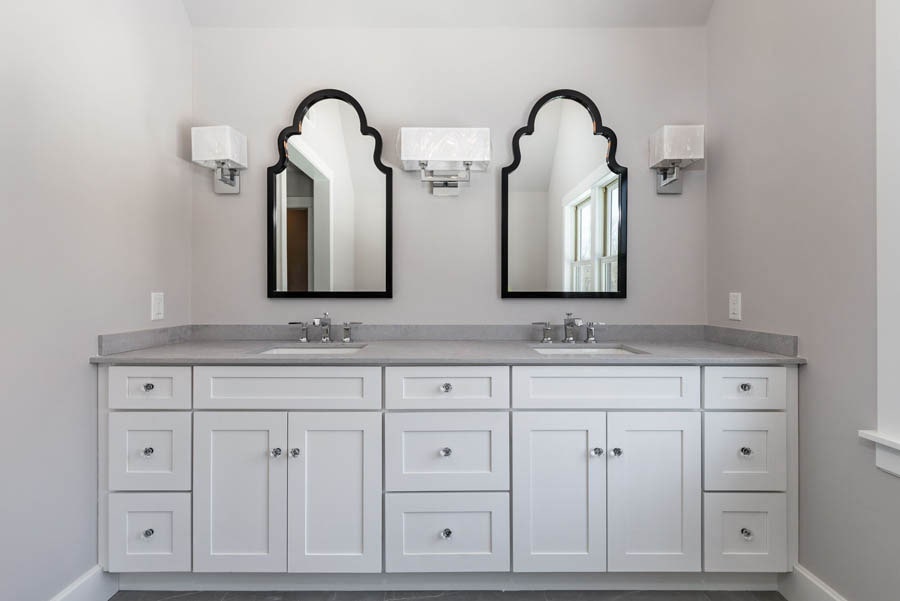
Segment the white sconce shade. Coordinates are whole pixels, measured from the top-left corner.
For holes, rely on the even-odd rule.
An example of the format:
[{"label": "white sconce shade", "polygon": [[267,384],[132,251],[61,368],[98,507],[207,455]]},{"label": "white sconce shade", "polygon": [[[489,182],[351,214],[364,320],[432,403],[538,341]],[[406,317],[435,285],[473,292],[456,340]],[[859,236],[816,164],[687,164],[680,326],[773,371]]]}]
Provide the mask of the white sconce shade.
[{"label": "white sconce shade", "polygon": [[191,128],[192,149],[192,160],[196,163],[212,169],[223,166],[228,168],[241,169],[247,169],[247,138],[229,125],[217,126],[195,127]]},{"label": "white sconce shade", "polygon": [[665,125],[658,129],[650,139],[650,168],[685,167],[704,158],[704,125]]},{"label": "white sconce shade", "polygon": [[214,183],[214,191],[221,194],[237,194],[240,190],[240,177],[238,170],[246,169],[248,165],[247,156],[247,137],[230,126],[216,126],[194,127],[191,130],[192,154],[192,161],[205,167],[215,170]]},{"label": "white sconce shade", "polygon": [[704,125],[665,125],[658,129],[651,137],[649,143],[649,167],[657,171],[657,194],[681,194],[683,183],[680,177],[680,170],[704,158]]},{"label": "white sconce shade", "polygon": [[400,129],[400,154],[404,170],[419,170],[421,162],[425,161],[427,170],[464,170],[467,161],[471,170],[480,171],[486,170],[491,158],[490,128],[445,128],[405,127]]},{"label": "white sconce shade", "polygon": [[416,170],[420,171],[420,181],[432,183],[432,194],[442,196],[458,196],[460,183],[469,183],[471,171],[485,171],[490,163],[491,153],[490,128],[449,128],[405,127],[400,129],[399,136],[400,158],[404,170],[412,171]]}]

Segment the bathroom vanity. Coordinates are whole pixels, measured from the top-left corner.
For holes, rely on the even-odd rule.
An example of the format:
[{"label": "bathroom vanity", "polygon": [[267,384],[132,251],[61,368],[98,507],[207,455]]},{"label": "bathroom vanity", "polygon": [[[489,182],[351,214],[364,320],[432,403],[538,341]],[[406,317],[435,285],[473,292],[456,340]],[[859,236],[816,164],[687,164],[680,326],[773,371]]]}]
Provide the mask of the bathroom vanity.
[{"label": "bathroom vanity", "polygon": [[771,588],[778,574],[792,570],[797,553],[797,370],[803,359],[705,342],[598,346],[497,342],[376,342],[327,345],[240,341],[183,343],[93,358],[99,366],[99,541],[101,565],[133,588],[228,588],[236,585],[274,589],[297,588],[624,588],[635,586]]}]

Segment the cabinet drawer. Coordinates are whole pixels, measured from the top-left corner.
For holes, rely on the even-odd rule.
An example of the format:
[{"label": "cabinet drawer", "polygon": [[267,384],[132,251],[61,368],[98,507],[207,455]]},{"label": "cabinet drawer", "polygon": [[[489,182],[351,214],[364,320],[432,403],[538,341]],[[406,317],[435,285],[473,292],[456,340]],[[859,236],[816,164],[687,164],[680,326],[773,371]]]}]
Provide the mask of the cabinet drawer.
[{"label": "cabinet drawer", "polygon": [[191,490],[191,414],[184,412],[119,412],[109,414],[108,428],[109,442],[109,490]]},{"label": "cabinet drawer", "polygon": [[194,385],[195,409],[381,409],[381,369],[376,367],[258,367],[213,366],[194,368]]},{"label": "cabinet drawer", "polygon": [[462,367],[407,367],[385,368],[385,387],[386,407],[390,409],[452,409],[509,408],[509,367]]},{"label": "cabinet drawer", "polygon": [[755,491],[785,491],[787,482],[787,460],[786,417],[785,413],[767,412],[754,412],[742,413],[729,412],[725,413],[706,413],[704,417],[705,439],[705,490]]},{"label": "cabinet drawer", "polygon": [[394,493],[386,495],[385,518],[385,551],[387,572],[504,572],[510,569],[509,544],[509,493]]},{"label": "cabinet drawer", "polygon": [[785,572],[790,570],[787,557],[787,499],[784,493],[708,493],[704,495],[705,515],[705,535],[704,570],[711,572]]},{"label": "cabinet drawer", "polygon": [[483,413],[398,413],[385,415],[385,465],[386,489],[399,491],[468,490],[509,490],[509,413],[487,412]]},{"label": "cabinet drawer", "polygon": [[108,397],[109,407],[113,409],[154,409],[158,410],[191,409],[191,367],[183,367],[111,366],[108,371]]},{"label": "cabinet drawer", "polygon": [[709,409],[785,410],[786,405],[786,367],[706,367],[704,371],[704,406]]},{"label": "cabinet drawer", "polygon": [[191,522],[189,493],[111,493],[108,499],[108,571],[113,572],[189,572],[191,568]]},{"label": "cabinet drawer", "polygon": [[630,409],[634,408],[665,409],[700,408],[700,367],[666,367],[662,366],[640,367],[581,366],[527,367],[513,367],[512,375],[513,387],[513,408],[577,408]]}]

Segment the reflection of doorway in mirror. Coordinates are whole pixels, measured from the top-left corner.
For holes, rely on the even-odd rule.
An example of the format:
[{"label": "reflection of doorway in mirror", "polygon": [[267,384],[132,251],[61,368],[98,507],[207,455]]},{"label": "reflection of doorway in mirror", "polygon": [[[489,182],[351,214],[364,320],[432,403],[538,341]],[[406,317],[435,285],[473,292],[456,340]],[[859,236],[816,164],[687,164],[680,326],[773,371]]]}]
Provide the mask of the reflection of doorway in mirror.
[{"label": "reflection of doorway in mirror", "polygon": [[618,244],[620,209],[619,204],[619,181],[616,175],[610,173],[598,180],[587,190],[575,195],[563,208],[564,216],[563,254],[566,263],[563,269],[563,289],[578,292],[610,292],[618,290]]}]

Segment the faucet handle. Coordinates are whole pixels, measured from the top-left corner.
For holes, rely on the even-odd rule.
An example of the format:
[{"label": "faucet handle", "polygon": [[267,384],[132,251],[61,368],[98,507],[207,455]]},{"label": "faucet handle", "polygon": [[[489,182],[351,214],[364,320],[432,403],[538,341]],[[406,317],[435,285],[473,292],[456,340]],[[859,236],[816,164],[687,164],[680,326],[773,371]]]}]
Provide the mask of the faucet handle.
[{"label": "faucet handle", "polygon": [[547,344],[552,342],[551,336],[552,332],[552,329],[549,321],[543,321],[539,322],[532,322],[532,325],[542,327],[542,336],[541,343]]},{"label": "faucet handle", "polygon": [[352,326],[357,325],[361,325],[362,322],[356,321],[342,323],[343,331],[342,342],[347,343],[352,342],[351,338],[352,330]]},{"label": "faucet handle", "polygon": [[299,325],[301,330],[301,335],[298,342],[308,342],[308,329],[310,324],[305,321],[293,321],[288,323],[291,325]]},{"label": "faucet handle", "polygon": [[605,326],[605,323],[590,321],[586,323],[586,336],[585,343],[596,343],[596,328],[599,327]]}]

